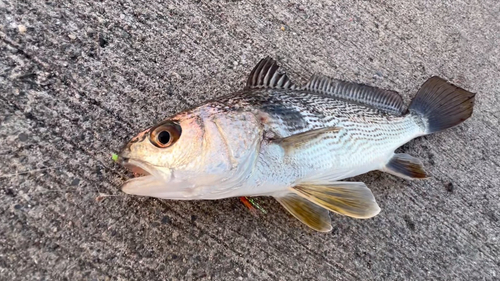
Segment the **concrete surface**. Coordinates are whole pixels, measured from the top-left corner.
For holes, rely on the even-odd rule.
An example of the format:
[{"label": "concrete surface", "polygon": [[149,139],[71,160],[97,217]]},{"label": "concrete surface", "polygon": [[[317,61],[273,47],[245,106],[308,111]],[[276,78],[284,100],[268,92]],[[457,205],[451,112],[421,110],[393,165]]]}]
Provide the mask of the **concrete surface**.
[{"label": "concrete surface", "polygon": [[[500,276],[500,142],[499,138],[500,96],[500,1],[335,1],[300,1],[293,3],[286,1],[144,1],[122,0],[82,1],[0,0],[0,280],[498,280]],[[109,156],[140,130],[180,110],[241,88],[254,64],[267,54],[277,59],[296,81],[303,82],[314,72],[400,91],[407,102],[424,80],[436,74],[478,94],[474,117],[459,127],[411,142],[401,149],[422,159],[433,178],[426,181],[409,182],[377,171],[356,178],[371,187],[383,211],[372,220],[356,220],[333,215],[334,232],[324,235],[307,229],[271,199],[258,199],[270,213],[254,218],[236,198],[218,201],[181,202],[122,196],[119,188],[126,174]],[[96,202],[99,193],[121,195]]]}]

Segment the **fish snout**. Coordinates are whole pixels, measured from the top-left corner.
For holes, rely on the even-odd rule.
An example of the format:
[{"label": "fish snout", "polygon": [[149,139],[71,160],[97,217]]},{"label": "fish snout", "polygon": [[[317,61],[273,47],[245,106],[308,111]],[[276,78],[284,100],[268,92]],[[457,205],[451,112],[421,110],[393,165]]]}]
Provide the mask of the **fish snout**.
[{"label": "fish snout", "polygon": [[132,146],[136,143],[138,143],[144,141],[147,135],[147,132],[150,130],[145,130],[133,138],[123,146],[120,150],[119,156],[121,156],[127,158],[127,154],[128,156],[132,151]]},{"label": "fish snout", "polygon": [[127,162],[130,157],[132,153],[131,145],[132,147],[133,143],[130,141],[121,147],[121,148],[118,153],[117,158],[115,160],[117,163],[122,165]]},{"label": "fish snout", "polygon": [[131,147],[133,143],[130,141],[123,145],[122,147],[119,151],[118,155],[120,156],[118,157],[127,157],[127,155],[131,153]]}]

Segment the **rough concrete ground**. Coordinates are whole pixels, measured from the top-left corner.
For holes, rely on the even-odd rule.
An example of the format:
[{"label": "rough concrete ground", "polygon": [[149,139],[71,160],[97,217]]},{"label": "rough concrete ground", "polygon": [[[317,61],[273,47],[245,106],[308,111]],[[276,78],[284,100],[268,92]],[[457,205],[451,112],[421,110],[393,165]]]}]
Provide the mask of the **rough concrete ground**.
[{"label": "rough concrete ground", "polygon": [[[498,280],[500,276],[500,127],[500,1],[494,1],[311,1],[160,1],[120,0],[82,1],[0,0],[0,280]],[[258,199],[270,213],[254,218],[236,198],[217,201],[180,202],[125,196],[111,197],[97,203],[99,193],[122,195],[119,189],[125,178],[125,171],[111,161],[110,154],[140,130],[180,110],[242,88],[249,70],[266,54],[276,58],[296,81],[303,82],[315,72],[354,82],[360,82],[400,91],[407,102],[426,78],[436,74],[478,94],[474,116],[459,127],[410,142],[401,149],[423,160],[433,178],[412,183],[377,171],[358,177],[372,189],[383,211],[371,220],[356,220],[333,215],[334,232],[326,234],[315,233],[302,225],[271,199]]]}]

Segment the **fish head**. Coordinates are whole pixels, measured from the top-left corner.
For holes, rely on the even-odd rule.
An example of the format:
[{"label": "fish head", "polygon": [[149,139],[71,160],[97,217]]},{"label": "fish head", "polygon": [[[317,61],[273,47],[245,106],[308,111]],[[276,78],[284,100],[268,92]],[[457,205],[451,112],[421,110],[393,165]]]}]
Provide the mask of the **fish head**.
[{"label": "fish head", "polygon": [[256,119],[251,113],[229,112],[209,106],[205,106],[189,112],[180,114],[159,123],[140,133],[127,143],[120,153],[119,158],[122,165],[132,172],[141,175],[127,181],[122,187],[122,191],[129,194],[179,200],[222,198],[235,186],[245,180],[251,172],[257,157],[262,134]]}]

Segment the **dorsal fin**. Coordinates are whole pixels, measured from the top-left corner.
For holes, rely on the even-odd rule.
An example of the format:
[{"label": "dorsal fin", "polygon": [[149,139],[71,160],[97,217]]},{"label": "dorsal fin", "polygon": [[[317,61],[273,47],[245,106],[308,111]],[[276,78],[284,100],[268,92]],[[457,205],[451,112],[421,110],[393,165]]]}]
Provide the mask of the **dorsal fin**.
[{"label": "dorsal fin", "polygon": [[332,96],[339,98],[364,104],[391,114],[402,115],[407,111],[401,96],[397,92],[378,88],[362,84],[347,82],[322,76],[318,75],[314,75],[307,84],[303,87],[301,89]]},{"label": "dorsal fin", "polygon": [[287,75],[283,73],[279,73],[279,67],[276,61],[268,56],[260,61],[254,68],[251,72],[248,78],[247,83],[245,87],[247,89],[266,88],[285,89],[291,89],[294,85],[287,76]]}]

